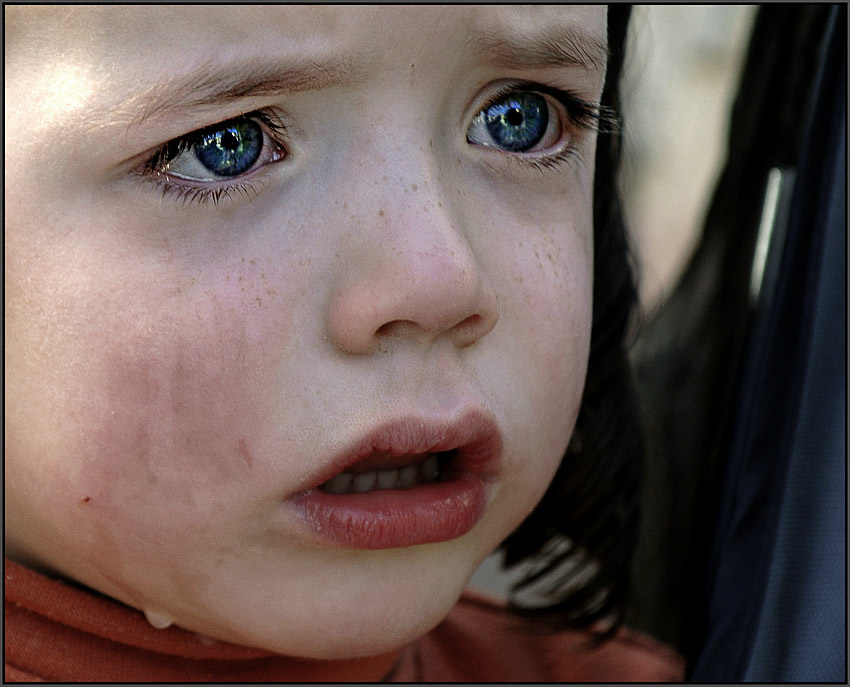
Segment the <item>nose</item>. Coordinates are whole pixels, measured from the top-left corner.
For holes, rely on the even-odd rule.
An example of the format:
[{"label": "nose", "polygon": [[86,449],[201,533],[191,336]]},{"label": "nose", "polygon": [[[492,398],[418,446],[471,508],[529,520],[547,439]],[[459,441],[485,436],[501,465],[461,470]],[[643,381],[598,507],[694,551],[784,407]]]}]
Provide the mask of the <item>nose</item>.
[{"label": "nose", "polygon": [[496,292],[458,219],[427,193],[418,194],[416,205],[392,201],[402,195],[401,189],[387,189],[381,201],[362,213],[370,217],[358,221],[346,251],[340,253],[337,276],[327,310],[327,326],[330,338],[338,348],[348,353],[368,354],[401,339],[426,347],[439,339],[448,340],[460,349],[472,346],[494,328],[499,318],[499,301]]}]

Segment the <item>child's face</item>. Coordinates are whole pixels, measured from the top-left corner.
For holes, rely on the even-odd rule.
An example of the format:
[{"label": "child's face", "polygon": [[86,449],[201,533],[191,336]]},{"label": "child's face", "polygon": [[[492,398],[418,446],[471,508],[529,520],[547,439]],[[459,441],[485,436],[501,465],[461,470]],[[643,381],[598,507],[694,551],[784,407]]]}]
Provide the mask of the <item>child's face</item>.
[{"label": "child's face", "polygon": [[[375,653],[405,644],[437,623],[451,608],[475,567],[521,522],[543,495],[565,451],[581,399],[591,331],[593,130],[577,125],[552,92],[520,82],[531,80],[597,104],[604,77],[605,10],[599,7],[102,7],[6,8],[6,552],[27,564],[63,574],[138,608],[173,617],[178,625],[215,637],[295,655],[330,658]],[[361,494],[328,494],[316,487],[349,465],[352,448],[377,431],[384,451],[350,468],[349,473],[424,463],[430,449],[459,450],[441,458],[442,483]],[[149,163],[162,144],[203,128],[257,112],[192,140]],[[429,480],[419,468],[406,478]]]}]

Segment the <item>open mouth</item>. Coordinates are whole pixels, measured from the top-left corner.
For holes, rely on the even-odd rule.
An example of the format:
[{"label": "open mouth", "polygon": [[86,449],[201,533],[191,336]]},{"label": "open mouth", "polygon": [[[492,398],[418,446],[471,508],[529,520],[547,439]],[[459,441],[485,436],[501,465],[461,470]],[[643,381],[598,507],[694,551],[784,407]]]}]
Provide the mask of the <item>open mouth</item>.
[{"label": "open mouth", "polygon": [[497,478],[503,441],[495,421],[485,412],[471,411],[453,420],[443,421],[407,417],[379,426],[333,459],[315,479],[312,486],[293,494],[290,500],[298,516],[315,537],[327,544],[348,548],[375,549],[402,547],[449,540],[465,534],[480,520],[490,500],[491,485]]},{"label": "open mouth", "polygon": [[[358,464],[338,474],[320,486],[319,490],[329,494],[356,494],[379,490],[405,490],[437,482],[449,472],[449,468],[457,454],[456,450],[421,454],[406,457],[406,464],[399,463],[399,457],[386,457],[391,459],[384,468],[358,469]],[[374,463],[376,459],[380,460],[383,456],[370,456],[368,463]]]}]

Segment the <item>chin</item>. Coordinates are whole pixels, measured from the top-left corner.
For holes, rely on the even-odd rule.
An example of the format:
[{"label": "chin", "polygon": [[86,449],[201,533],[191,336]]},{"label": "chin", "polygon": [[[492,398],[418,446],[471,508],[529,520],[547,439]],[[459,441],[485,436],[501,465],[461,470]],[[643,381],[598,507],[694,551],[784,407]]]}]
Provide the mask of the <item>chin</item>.
[{"label": "chin", "polygon": [[208,608],[192,618],[178,616],[174,624],[216,639],[304,659],[335,660],[372,656],[400,649],[428,632],[441,622],[454,606],[478,563],[469,553],[471,542],[462,537],[454,541],[387,551],[353,552],[331,563],[334,556],[316,556],[310,572],[283,577],[247,580],[242,575],[229,592],[219,586],[218,600],[230,597],[229,602],[210,607],[215,600],[211,594],[200,603]]},{"label": "chin", "polygon": [[[374,656],[400,649],[427,633],[442,621],[457,601],[459,594],[447,595],[442,591],[432,595],[422,595],[415,599],[390,593],[379,603],[371,601],[369,595],[353,601],[345,609],[337,608],[334,613],[322,608],[311,614],[309,608],[304,609],[306,617],[268,617],[258,623],[256,617],[244,618],[250,634],[216,633],[220,639],[263,649],[284,655],[315,660],[336,660]],[[297,628],[296,632],[279,632],[281,628]]]}]

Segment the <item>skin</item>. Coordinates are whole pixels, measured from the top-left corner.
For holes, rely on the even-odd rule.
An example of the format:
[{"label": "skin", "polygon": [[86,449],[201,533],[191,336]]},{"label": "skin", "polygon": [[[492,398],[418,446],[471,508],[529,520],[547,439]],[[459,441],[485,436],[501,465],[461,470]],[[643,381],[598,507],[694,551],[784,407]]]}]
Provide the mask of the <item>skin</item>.
[{"label": "skin", "polygon": [[[519,524],[541,498],[565,451],[579,406],[586,369],[591,320],[593,132],[566,125],[562,136],[577,148],[573,160],[540,170],[506,152],[466,142],[468,124],[507,78],[548,83],[598,103],[605,65],[509,69],[465,48],[472,27],[539,32],[556,23],[605,40],[605,10],[599,7],[195,8],[197,7],[6,7],[5,376],[5,552],[23,564],[76,580],[131,606],[165,615],[182,627],[220,639],[296,656],[330,659],[369,655],[398,648],[426,632],[447,615],[477,565]],[[450,541],[387,550],[354,550],[328,545],[307,531],[288,503],[336,454],[382,422],[409,413],[449,418],[470,407],[491,412],[503,434],[504,452],[484,516],[469,533]],[[287,158],[254,173],[250,198],[238,193],[218,203],[184,203],[135,173],[163,142],[264,106],[284,111],[291,148]],[[202,106],[138,122],[150,86],[207,60],[290,57],[347,56],[359,73],[350,83]]]}]

